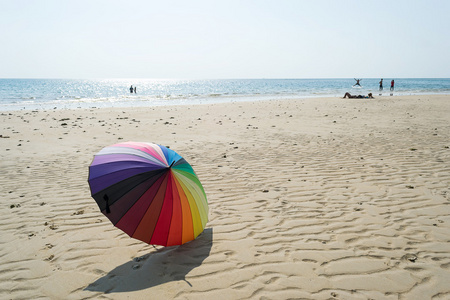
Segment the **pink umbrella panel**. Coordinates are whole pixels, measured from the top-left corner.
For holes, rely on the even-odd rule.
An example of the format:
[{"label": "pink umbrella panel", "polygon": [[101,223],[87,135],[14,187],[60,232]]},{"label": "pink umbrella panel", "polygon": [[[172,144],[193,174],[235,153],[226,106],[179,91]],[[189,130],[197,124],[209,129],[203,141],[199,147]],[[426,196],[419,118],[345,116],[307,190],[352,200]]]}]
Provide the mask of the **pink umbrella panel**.
[{"label": "pink umbrella panel", "polygon": [[174,151],[166,147],[157,144],[136,142],[125,142],[106,147],[96,154],[89,168],[89,183],[92,196],[96,201],[103,214],[116,226],[132,237],[150,244],[166,246],[181,245],[196,238],[203,230],[208,220],[208,205],[205,192],[196,174],[188,162]]}]

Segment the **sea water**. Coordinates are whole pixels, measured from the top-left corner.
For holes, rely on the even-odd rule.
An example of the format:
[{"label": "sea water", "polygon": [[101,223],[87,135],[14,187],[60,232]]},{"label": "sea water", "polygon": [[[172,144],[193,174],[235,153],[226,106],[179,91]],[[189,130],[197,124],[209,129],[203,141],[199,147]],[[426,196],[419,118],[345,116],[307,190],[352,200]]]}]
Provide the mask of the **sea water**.
[{"label": "sea water", "polygon": [[[207,80],[157,79],[0,79],[0,111],[27,109],[52,109],[106,107],[152,106],[171,105],[190,105],[222,102],[255,101],[271,99],[289,99],[327,97],[342,97],[346,93],[366,95],[372,92],[376,98],[380,94],[388,97],[391,93],[397,95],[442,94],[450,94],[450,79],[421,79],[395,78],[395,92],[390,91],[390,78],[384,78],[384,91],[379,91],[379,79],[364,79],[360,81],[362,87],[352,87],[357,82],[352,78],[347,79],[229,79]],[[136,93],[130,93],[130,85],[136,88]]]}]

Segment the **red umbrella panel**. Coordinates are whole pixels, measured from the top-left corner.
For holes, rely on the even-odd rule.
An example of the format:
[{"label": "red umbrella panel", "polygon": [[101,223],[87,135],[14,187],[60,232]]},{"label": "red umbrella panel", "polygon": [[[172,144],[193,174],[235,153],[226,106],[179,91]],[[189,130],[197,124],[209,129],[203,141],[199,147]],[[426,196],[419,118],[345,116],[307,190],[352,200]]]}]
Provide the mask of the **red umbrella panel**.
[{"label": "red umbrella panel", "polygon": [[174,151],[164,146],[150,143],[134,142],[125,142],[106,147],[96,154],[89,168],[89,183],[92,196],[96,201],[103,214],[116,226],[132,237],[150,244],[166,246],[181,245],[196,238],[203,230],[208,220],[208,205],[205,192],[198,178],[193,169],[187,161]]}]

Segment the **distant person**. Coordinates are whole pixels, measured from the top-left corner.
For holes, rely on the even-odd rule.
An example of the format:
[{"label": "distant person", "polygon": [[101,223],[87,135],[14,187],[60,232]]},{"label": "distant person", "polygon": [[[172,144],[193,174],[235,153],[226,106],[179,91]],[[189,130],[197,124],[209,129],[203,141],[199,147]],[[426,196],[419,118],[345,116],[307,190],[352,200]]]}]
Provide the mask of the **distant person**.
[{"label": "distant person", "polygon": [[372,95],[372,93],[370,93],[366,96],[360,95],[351,95],[350,93],[346,92],[343,98],[348,98],[346,97],[351,98],[372,98],[370,99],[375,98]]},{"label": "distant person", "polygon": [[394,80],[392,80],[391,83],[390,91],[393,91],[394,89]]},{"label": "distant person", "polygon": [[382,91],[383,89],[383,79],[381,79],[379,83],[379,90]]},{"label": "distant person", "polygon": [[130,93],[133,93],[133,89],[134,91],[132,84],[130,88]]},{"label": "distant person", "polygon": [[363,79],[355,79],[354,77],[354,79],[356,82],[357,83],[352,86],[361,86],[360,83],[360,81]]},{"label": "distant person", "polygon": [[136,87],[134,87],[134,92],[136,95]]}]

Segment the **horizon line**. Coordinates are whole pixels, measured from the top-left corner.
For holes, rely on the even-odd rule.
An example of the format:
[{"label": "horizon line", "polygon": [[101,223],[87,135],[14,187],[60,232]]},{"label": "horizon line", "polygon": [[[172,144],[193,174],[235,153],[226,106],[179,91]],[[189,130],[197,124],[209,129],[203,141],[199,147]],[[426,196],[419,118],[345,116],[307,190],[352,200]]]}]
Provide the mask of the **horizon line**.
[{"label": "horizon line", "polygon": [[[312,79],[316,80],[327,79],[353,79],[357,77],[354,77],[292,77],[274,77],[272,78],[268,77],[252,78],[248,77],[238,78],[160,78],[138,77],[128,77],[130,78],[122,77],[87,77],[85,78],[73,77],[12,77],[0,77],[0,80],[7,79],[24,79],[59,80],[121,80],[299,80]],[[391,77],[387,76],[385,77],[358,77],[360,79],[378,79],[382,78],[397,79],[450,79],[450,77]]]}]

